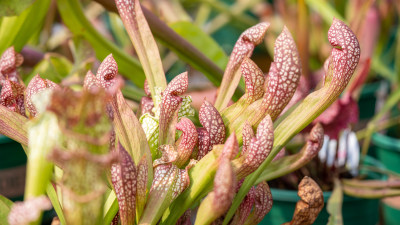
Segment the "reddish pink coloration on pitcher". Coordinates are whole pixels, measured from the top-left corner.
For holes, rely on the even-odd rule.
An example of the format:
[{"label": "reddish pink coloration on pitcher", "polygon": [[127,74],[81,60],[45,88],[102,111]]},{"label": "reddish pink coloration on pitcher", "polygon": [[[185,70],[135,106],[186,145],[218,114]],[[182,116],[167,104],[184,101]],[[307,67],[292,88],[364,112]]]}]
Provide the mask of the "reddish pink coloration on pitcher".
[{"label": "reddish pink coloration on pitcher", "polygon": [[283,148],[282,148],[274,158],[272,161],[273,162],[282,158],[286,155],[286,151],[285,147]]},{"label": "reddish pink coloration on pitcher", "polygon": [[120,220],[119,216],[119,212],[116,213],[118,214],[116,214],[111,222],[111,225],[119,225],[119,218]]},{"label": "reddish pink coloration on pitcher", "polygon": [[88,71],[85,77],[83,87],[89,90],[98,87],[104,88],[108,92],[112,95],[119,91],[124,81],[118,75],[118,67],[116,62],[111,53],[104,59],[100,65],[95,76],[91,71]]},{"label": "reddish pink coloration on pitcher", "polygon": [[289,102],[296,90],[301,74],[301,66],[299,54],[294,41],[288,29],[284,27],[283,31],[278,37],[275,43],[274,52],[274,62],[272,62],[268,76],[267,84],[267,91],[264,96],[262,104],[262,109],[257,115],[256,119],[259,120],[267,114],[271,116],[272,120],[275,120]]},{"label": "reddish pink coloration on pitcher", "polygon": [[360,49],[358,41],[356,37],[349,27],[339,20],[334,18],[331,26],[328,32],[328,39],[330,43],[334,48],[332,49],[331,56],[329,63],[329,68],[327,76],[326,74],[326,79],[332,79],[329,87],[329,92],[334,94],[334,97],[339,96],[348,83],[359,61],[360,55]]},{"label": "reddish pink coloration on pitcher", "polygon": [[221,215],[226,212],[229,208],[232,202],[235,193],[236,183],[236,179],[229,159],[225,158],[222,158],[219,163],[219,166],[216,173],[214,180],[214,188],[212,193],[214,198],[212,206],[216,215]]},{"label": "reddish pink coloration on pitcher", "polygon": [[24,116],[25,116],[24,95],[25,86],[17,82],[14,82],[8,79],[3,81],[2,86],[0,97],[0,105],[2,105],[6,107],[10,110],[14,112],[16,112]]},{"label": "reddish pink coloration on pitcher", "polygon": [[250,104],[255,101],[259,99],[263,96],[264,92],[263,88],[264,84],[264,75],[260,68],[250,59],[246,57],[241,65],[241,71],[244,77],[246,88],[246,92],[244,96],[245,99],[247,104]]},{"label": "reddish pink coloration on pitcher", "polygon": [[220,157],[223,158],[228,158],[226,159],[232,160],[235,158],[239,151],[239,145],[235,134],[233,132],[226,141],[224,145],[224,147],[222,153]]},{"label": "reddish pink coloration on pitcher", "polygon": [[243,145],[241,155],[244,155],[248,150],[250,146],[251,140],[255,137],[254,132],[252,126],[248,123],[250,122],[246,121],[243,127],[242,133],[243,141]]},{"label": "reddish pink coloration on pitcher", "polygon": [[164,91],[162,95],[162,100],[160,108],[159,131],[159,145],[165,144],[167,137],[170,123],[174,118],[177,114],[181,103],[183,99],[178,95],[182,95],[187,89],[188,85],[188,81],[187,72],[184,72],[177,76],[169,83],[167,87]]},{"label": "reddish pink coloration on pitcher", "polygon": [[236,74],[245,57],[250,57],[256,45],[261,43],[268,28],[271,24],[264,22],[256,25],[248,29],[242,33],[235,45],[231,54],[223,76],[223,80],[220,87],[220,91],[215,104],[216,108],[220,110],[224,109],[227,105],[230,99],[234,92],[234,89],[228,87],[232,86],[236,87],[238,85],[240,78],[240,74]]},{"label": "reddish pink coloration on pitcher", "polygon": [[135,220],[136,199],[137,181],[137,173],[136,168],[132,159],[128,152],[120,144],[118,150],[119,155],[120,159],[118,163],[113,164],[111,168],[111,180],[115,190],[118,201],[119,208],[119,212],[121,219],[121,224],[133,224]]},{"label": "reddish pink coloration on pitcher", "polygon": [[210,103],[208,101],[204,101],[204,102],[199,111],[199,118],[200,122],[207,131],[210,137],[210,143],[211,145],[209,150],[211,150],[213,146],[214,145],[221,144],[224,142],[225,136],[225,126],[221,116],[217,109]]},{"label": "reddish pink coloration on pitcher", "polygon": [[154,115],[154,112],[153,114],[152,110],[154,106],[154,103],[151,97],[145,97],[147,96],[141,98],[140,108],[141,110],[141,115],[142,115],[146,113],[150,113],[148,114]]},{"label": "reddish pink coloration on pitcher", "polygon": [[243,156],[245,158],[243,163],[238,170],[237,173],[238,178],[240,179],[245,177],[256,170],[268,156],[272,148],[273,144],[274,137],[273,130],[273,124],[271,119],[268,114],[260,123],[257,128],[257,132],[255,137],[251,139],[249,147],[246,151]]},{"label": "reddish pink coloration on pitcher", "polygon": [[179,167],[183,166],[188,160],[191,155],[193,150],[195,146],[198,142],[198,135],[196,129],[196,128],[192,121],[186,118],[182,118],[178,124],[177,122],[176,129],[182,131],[182,135],[181,136],[176,143],[178,155],[178,160],[177,158],[176,165]]},{"label": "reddish pink coloration on pitcher", "polygon": [[206,129],[204,128],[197,128],[198,138],[198,149],[197,160],[199,160],[201,159],[212,149],[210,137]]},{"label": "reddish pink coloration on pitcher", "polygon": [[16,70],[16,68],[22,64],[23,63],[23,59],[22,55],[16,52],[15,51],[13,46],[4,51],[0,59],[0,85],[2,80],[8,79],[15,82],[19,82],[19,76]]},{"label": "reddish pink coloration on pitcher", "polygon": [[179,171],[179,170],[175,165],[169,164],[159,164],[161,165],[156,165],[154,171],[154,177],[152,185],[150,190],[150,194],[155,191],[159,192],[160,195],[165,195],[168,190],[173,185],[177,178]]},{"label": "reddish pink coloration on pitcher", "polygon": [[141,160],[140,160],[138,165],[137,166],[137,186],[136,204],[137,210],[140,216],[146,203],[147,186],[148,178],[148,168],[149,166],[145,155],[144,154]]},{"label": "reddish pink coloration on pitcher", "polygon": [[52,207],[50,200],[47,197],[43,196],[37,196],[39,197],[30,198],[22,202],[17,202],[13,204],[8,215],[8,224],[13,225],[30,224],[30,223],[38,220],[43,210],[50,210]]},{"label": "reddish pink coloration on pitcher", "polygon": [[159,146],[159,149],[162,154],[161,158],[154,160],[153,165],[153,167],[164,164],[173,163],[177,160],[178,156],[178,154],[173,145],[163,145]]},{"label": "reddish pink coloration on pitcher", "polygon": [[89,70],[86,75],[84,79],[83,87],[89,90],[93,88],[98,87],[97,80],[96,76]]},{"label": "reddish pink coloration on pitcher", "polygon": [[188,76],[187,72],[183,72],[175,77],[168,85],[166,89],[164,90],[163,95],[181,95],[185,93],[187,89],[188,85]]},{"label": "reddish pink coloration on pitcher", "polygon": [[185,212],[179,219],[176,224],[177,225],[189,225],[193,224],[191,222],[191,218],[192,210],[190,209],[186,211]]},{"label": "reddish pink coloration on pitcher", "polygon": [[312,129],[307,140],[306,153],[305,157],[310,158],[312,158],[318,154],[318,153],[321,148],[323,144],[324,138],[324,130],[320,123],[317,123]]},{"label": "reddish pink coloration on pitcher", "polygon": [[245,224],[246,220],[249,216],[255,202],[255,187],[251,187],[251,188],[248,193],[243,200],[240,205],[236,212],[235,216],[231,224],[240,225],[241,225]]},{"label": "reddish pink coloration on pitcher", "polygon": [[188,170],[184,169],[180,170],[178,176],[177,181],[174,185],[172,198],[175,199],[179,196],[180,192],[181,193],[189,186],[190,182],[190,178],[188,172]]},{"label": "reddish pink coloration on pitcher", "polygon": [[116,62],[112,55],[113,54],[109,54],[102,62],[99,67],[96,74],[97,81],[100,86],[106,89],[110,88],[111,87],[115,85],[116,79],[115,79],[118,73],[118,67]]},{"label": "reddish pink coloration on pitcher", "polygon": [[55,83],[47,79],[42,78],[37,74],[29,83],[26,89],[25,105],[32,117],[36,116],[37,112],[36,108],[33,103],[32,100],[32,96],[47,89],[55,89],[60,87]]},{"label": "reddish pink coloration on pitcher", "polygon": [[248,224],[259,224],[272,208],[273,202],[271,191],[268,185],[264,180],[263,182],[259,183],[256,188],[255,191],[255,204],[253,214],[249,219],[252,221]]},{"label": "reddish pink coloration on pitcher", "polygon": [[170,163],[167,164],[162,164],[155,167],[154,177],[152,186],[150,191],[150,195],[153,192],[157,192],[156,194],[161,198],[165,198],[165,196],[169,191],[172,187],[172,195],[168,197],[170,201],[174,200],[175,198],[189,186],[190,182],[189,176],[186,170],[182,170],[178,169],[179,168]]},{"label": "reddish pink coloration on pitcher", "polygon": [[262,22],[248,29],[242,33],[235,45],[231,54],[224,77],[227,76],[227,73],[231,73],[238,69],[242,62],[245,57],[250,57],[256,45],[261,43],[270,24],[266,22]]},{"label": "reddish pink coloration on pitcher", "polygon": [[149,97],[151,97],[151,93],[149,85],[146,79],[144,82],[144,90],[145,94]]}]

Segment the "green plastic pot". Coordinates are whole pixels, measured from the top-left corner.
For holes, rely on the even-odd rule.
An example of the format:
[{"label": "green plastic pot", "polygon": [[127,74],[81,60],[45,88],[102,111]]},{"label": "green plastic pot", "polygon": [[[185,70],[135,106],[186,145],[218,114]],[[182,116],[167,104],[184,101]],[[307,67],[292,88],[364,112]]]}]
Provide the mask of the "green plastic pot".
[{"label": "green plastic pot", "polygon": [[[400,173],[400,139],[392,137],[382,134],[378,133],[374,133],[372,137],[373,147],[378,159],[386,166],[386,168],[395,172]],[[394,207],[382,201],[382,211],[384,223],[386,225],[392,225],[399,224],[400,218],[400,209]]]},{"label": "green plastic pot", "polygon": [[26,165],[27,160],[26,155],[21,145],[13,140],[0,134],[0,194],[14,201],[23,199],[24,187],[25,183]]},{"label": "green plastic pot", "polygon": [[[360,224],[367,225],[376,225],[379,219],[379,200],[375,199],[364,199],[356,198],[344,195],[343,201],[342,212],[344,224],[352,224],[356,225]],[[272,189],[271,189],[273,200],[273,206],[271,210],[260,224],[263,225],[279,225],[283,223],[291,221],[296,203],[300,199],[297,194],[297,191],[293,190]],[[328,200],[332,193],[333,192],[325,192],[323,193],[325,205],[314,223],[316,225],[323,225],[327,224],[329,216],[328,212],[326,210],[326,205]],[[367,156],[364,162],[368,165],[373,165],[384,169],[384,166],[376,160]],[[375,173],[368,173],[368,177],[375,179],[384,179],[382,175]]]},{"label": "green plastic pot", "polygon": [[400,218],[400,209],[397,208],[392,206],[391,205],[386,203],[384,199],[382,202],[383,225],[395,225],[399,224]]},{"label": "green plastic pot", "polygon": [[378,133],[374,133],[372,136],[372,141],[378,159],[384,164],[386,168],[395,172],[400,173],[400,139],[395,138],[382,134]]}]

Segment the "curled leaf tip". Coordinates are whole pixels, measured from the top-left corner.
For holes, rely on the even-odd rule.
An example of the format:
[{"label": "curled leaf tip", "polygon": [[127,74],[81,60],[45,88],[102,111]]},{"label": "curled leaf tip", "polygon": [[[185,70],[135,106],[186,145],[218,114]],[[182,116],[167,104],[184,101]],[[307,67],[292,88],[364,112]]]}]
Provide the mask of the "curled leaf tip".
[{"label": "curled leaf tip", "polygon": [[116,62],[112,55],[113,54],[109,54],[102,62],[99,67],[96,74],[96,77],[100,86],[107,89],[111,87],[115,84],[116,80],[115,79],[118,73],[118,67]]},{"label": "curled leaf tip", "polygon": [[271,23],[266,22],[262,22],[248,29],[242,34],[244,39],[249,41],[255,44],[256,45],[260,44],[262,41],[266,31],[269,28],[270,24]]},{"label": "curled leaf tip", "polygon": [[246,91],[245,95],[246,101],[249,104],[262,97],[264,93],[263,87],[264,83],[264,75],[260,68],[250,59],[250,58],[246,57],[241,65],[241,71],[244,77],[245,82],[246,86]]},{"label": "curled leaf tip", "polygon": [[181,136],[176,143],[178,154],[177,166],[180,167],[184,165],[192,154],[193,149],[198,142],[198,136],[195,125],[194,125],[192,121],[186,118],[182,118],[178,124],[177,122],[176,129],[179,130],[183,132]]},{"label": "curled leaf tip", "polygon": [[32,116],[36,116],[37,112],[37,110],[32,100],[32,98],[34,95],[39,93],[47,89],[56,89],[60,87],[55,83],[47,79],[42,79],[39,75],[38,73],[29,83],[26,89],[25,105],[27,109]]},{"label": "curled leaf tip", "polygon": [[304,225],[313,224],[319,213],[322,209],[324,205],[324,200],[322,191],[316,182],[307,176],[303,178],[298,187],[298,194],[301,199],[297,202],[294,214],[292,220],[289,224],[298,225]]},{"label": "curled leaf tip", "polygon": [[164,95],[181,95],[185,93],[188,87],[188,76],[187,72],[184,72],[178,75],[173,79],[171,81],[168,85],[163,94]]},{"label": "curled leaf tip", "polygon": [[274,62],[271,63],[270,70],[268,76],[268,82],[266,83],[267,87],[262,104],[262,110],[257,115],[257,120],[260,120],[266,113],[271,115],[271,119],[275,120],[292,98],[295,92],[300,79],[301,69],[300,57],[294,41],[288,29],[285,27],[275,42],[274,53]]},{"label": "curled leaf tip", "polygon": [[245,57],[250,57],[256,45],[262,42],[265,34],[269,26],[269,23],[265,22],[264,23],[260,23],[250,28],[243,32],[235,44],[226,67],[221,85],[215,104],[216,108],[220,110],[224,109],[228,104],[240,80],[241,73],[238,70],[243,61]]},{"label": "curled leaf tip", "polygon": [[268,22],[264,22],[253,26],[244,31],[239,38],[235,45],[231,54],[231,57],[228,64],[229,66],[237,68],[241,63],[244,57],[247,56],[251,56],[253,50],[255,46],[261,43],[264,37],[266,32],[270,25]]},{"label": "curled leaf tip", "polygon": [[331,80],[330,91],[337,95],[339,95],[346,86],[350,79],[359,61],[360,57],[360,48],[359,43],[355,35],[349,27],[342,21],[338,19],[334,18],[331,26],[328,32],[328,39],[330,43],[334,48],[332,49],[331,56],[329,63],[329,71],[324,81]]},{"label": "curled leaf tip", "polygon": [[[187,89],[188,85],[188,81],[187,72],[184,72],[175,77],[168,85],[166,89],[164,90],[161,103],[160,110],[159,129],[160,133],[159,138],[159,144],[172,144],[174,139],[175,131],[175,125],[178,118],[178,112],[183,99],[180,95],[182,95]],[[175,123],[171,123],[174,119]]]},{"label": "curled leaf tip", "polygon": [[10,79],[11,81],[18,82],[19,80],[19,76],[16,70],[18,66],[19,66],[23,63],[23,59],[22,55],[16,52],[13,46],[5,50],[2,55],[0,59],[0,78],[5,79]]}]

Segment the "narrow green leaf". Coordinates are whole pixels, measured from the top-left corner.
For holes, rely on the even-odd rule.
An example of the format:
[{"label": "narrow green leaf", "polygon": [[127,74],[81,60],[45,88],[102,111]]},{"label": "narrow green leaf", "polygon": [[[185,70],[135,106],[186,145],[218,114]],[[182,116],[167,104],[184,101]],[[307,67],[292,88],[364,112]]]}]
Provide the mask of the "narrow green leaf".
[{"label": "narrow green leaf", "polygon": [[0,224],[4,225],[8,225],[8,215],[13,204],[13,202],[5,197],[1,195],[0,196]]},{"label": "narrow green leaf", "polygon": [[119,207],[118,206],[118,202],[114,191],[111,191],[107,199],[105,204],[104,211],[103,225],[110,225],[111,222],[115,216],[118,212]]},{"label": "narrow green leaf", "polygon": [[223,49],[219,46],[217,42],[208,35],[197,26],[192,23],[185,21],[180,21],[169,24],[169,25],[175,32],[184,38],[195,47],[200,50],[203,54],[213,61],[221,69],[225,69],[227,63],[229,59],[226,55]]},{"label": "narrow green leaf", "polygon": [[61,225],[66,225],[66,223],[63,211],[56,192],[52,184],[50,182],[47,186],[46,191],[47,195],[49,198],[51,202],[53,207],[57,214],[58,219],[59,218]]},{"label": "narrow green leaf", "polygon": [[343,190],[340,181],[337,179],[335,179],[334,184],[334,188],[332,194],[329,199],[327,203],[327,210],[330,215],[329,218],[327,225],[342,225],[343,223],[342,211],[343,197]]},{"label": "narrow green leaf", "polygon": [[[121,92],[117,92],[112,103],[112,105],[114,112],[114,124],[116,135],[118,139],[124,147],[131,155],[136,165],[137,165],[145,154],[148,165],[152,165],[152,161],[150,149],[144,132],[141,125],[133,112],[129,106],[126,102]],[[148,188],[150,188],[153,177],[153,171],[152,167],[148,167]]]},{"label": "narrow green leaf", "polygon": [[344,21],[344,19],[335,9],[332,5],[330,5],[329,1],[323,0],[305,0],[307,5],[315,11],[319,13],[322,17],[328,24],[331,23],[332,18],[336,18],[340,20]]},{"label": "narrow green leaf", "polygon": [[20,1],[8,0],[4,0],[0,2],[0,17],[7,16],[13,16],[18,15],[24,11],[27,8],[34,3],[35,0],[24,0]]},{"label": "narrow green leaf", "polygon": [[[40,29],[44,22],[45,17],[46,17],[51,0],[35,0],[37,1],[28,8],[22,12],[19,16],[5,17],[2,19],[0,29],[0,52],[3,52],[7,47],[14,46],[16,51],[20,52],[25,44],[29,41],[33,33]],[[11,1],[20,3],[20,1],[16,1],[10,0]],[[0,9],[2,9],[1,5]]]},{"label": "narrow green leaf", "polygon": [[95,29],[87,19],[84,14],[81,7],[79,0],[57,0],[57,6],[64,23],[70,30],[73,34],[78,36],[81,35],[91,44],[95,51],[97,59],[103,59],[111,53],[118,63],[119,71],[126,77],[140,87],[143,87],[144,82],[145,78],[144,73],[139,62],[135,59],[123,51],[114,44],[108,40]]},{"label": "narrow green leaf", "polygon": [[144,16],[140,4],[138,0],[115,0],[121,18],[133,44],[140,61],[143,67],[146,77],[153,99],[154,99],[156,93],[155,91],[155,87],[159,87],[163,90],[166,88],[167,84],[158,48],[149,27],[145,17]]}]

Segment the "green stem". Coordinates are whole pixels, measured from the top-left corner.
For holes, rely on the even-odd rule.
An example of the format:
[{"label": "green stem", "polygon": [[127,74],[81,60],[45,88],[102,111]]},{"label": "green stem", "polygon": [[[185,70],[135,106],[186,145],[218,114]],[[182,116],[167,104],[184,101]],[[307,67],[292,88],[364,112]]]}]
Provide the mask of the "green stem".
[{"label": "green stem", "polygon": [[400,100],[400,89],[398,89],[390,95],[382,108],[379,113],[374,116],[368,124],[366,129],[366,136],[363,143],[362,148],[362,161],[364,157],[367,154],[371,139],[373,133],[376,132],[377,124],[381,118],[395,106]]}]

